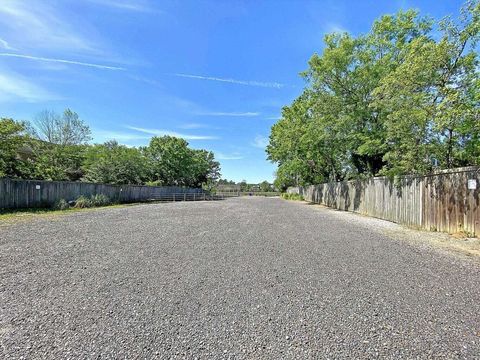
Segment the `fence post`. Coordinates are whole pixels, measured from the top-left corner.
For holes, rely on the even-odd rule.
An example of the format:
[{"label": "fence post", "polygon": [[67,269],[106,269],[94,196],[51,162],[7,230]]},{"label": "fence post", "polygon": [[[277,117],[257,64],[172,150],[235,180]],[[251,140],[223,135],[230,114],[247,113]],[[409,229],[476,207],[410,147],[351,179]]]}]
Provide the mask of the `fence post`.
[{"label": "fence post", "polygon": [[184,193],[184,201],[186,201],[186,193]]},{"label": "fence post", "polygon": [[206,198],[206,194],[204,192],[204,197],[203,199],[205,202]]},{"label": "fence post", "polygon": [[175,193],[173,193],[173,202],[175,202]]},{"label": "fence post", "polygon": [[193,201],[196,201],[196,195],[197,194],[193,193]]}]

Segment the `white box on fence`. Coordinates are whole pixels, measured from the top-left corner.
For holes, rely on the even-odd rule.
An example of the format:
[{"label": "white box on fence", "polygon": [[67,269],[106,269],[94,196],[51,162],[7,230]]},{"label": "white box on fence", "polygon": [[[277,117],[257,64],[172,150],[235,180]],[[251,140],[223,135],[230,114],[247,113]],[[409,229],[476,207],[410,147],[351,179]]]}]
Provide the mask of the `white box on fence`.
[{"label": "white box on fence", "polygon": [[475,179],[469,179],[468,182],[468,189],[471,190],[475,190],[477,187],[477,180]]}]

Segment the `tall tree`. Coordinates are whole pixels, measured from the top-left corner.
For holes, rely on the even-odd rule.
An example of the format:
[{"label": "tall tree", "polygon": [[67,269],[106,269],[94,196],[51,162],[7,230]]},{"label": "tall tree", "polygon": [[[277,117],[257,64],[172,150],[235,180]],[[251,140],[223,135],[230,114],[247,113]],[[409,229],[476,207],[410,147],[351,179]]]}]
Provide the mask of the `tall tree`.
[{"label": "tall tree", "polygon": [[220,177],[220,164],[216,161],[214,157],[214,153],[206,150],[193,150],[193,160],[191,172],[190,177],[186,185],[193,187],[199,187],[203,185],[213,186],[214,182]]},{"label": "tall tree", "polygon": [[129,148],[123,145],[119,145],[117,141],[111,141],[104,144],[91,146],[87,149],[83,166],[84,175],[82,180],[91,182],[111,184],[143,184],[147,176],[147,161],[138,148]]},{"label": "tall tree", "polygon": [[272,191],[272,187],[270,183],[268,181],[264,181],[259,184],[260,190],[260,191],[264,192],[268,192]]},{"label": "tall tree", "polygon": [[32,146],[34,154],[34,166],[35,170],[33,176],[35,179],[39,179],[53,181],[79,181],[83,175],[82,166],[84,159],[86,149],[86,145],[58,145],[40,141],[33,141]]},{"label": "tall tree", "polygon": [[479,162],[479,68],[477,46],[480,28],[479,0],[467,2],[459,22],[445,19],[437,23],[412,10],[384,16],[374,23],[369,33],[355,37],[347,33],[326,35],[324,51],[311,57],[308,70],[302,74],[308,83],[306,89],[290,106],[284,107],[281,118],[272,128],[267,153],[270,160],[278,164],[276,187],[283,188],[290,185],[302,185],[384,174],[423,173],[432,169],[432,163],[438,163],[441,168],[474,164]]},{"label": "tall tree", "polygon": [[156,184],[161,185],[198,186],[217,179],[219,175],[219,163],[215,161],[213,153],[203,150],[194,150],[188,147],[188,142],[183,139],[167,136],[161,137],[153,137],[147,147],[143,149],[144,153],[147,158],[149,165],[149,175],[150,181]]},{"label": "tall tree", "polygon": [[26,133],[25,123],[12,120],[14,119],[4,118],[0,118],[0,177],[11,177],[15,178],[30,177],[33,171],[33,161],[31,158],[32,155],[29,146],[29,139]]},{"label": "tall tree", "polygon": [[45,110],[37,114],[33,124],[30,128],[33,135],[39,139],[53,144],[62,145],[79,145],[84,144],[91,140],[91,131],[88,125],[81,119],[77,113],[67,108],[61,115],[53,111]]},{"label": "tall tree", "polygon": [[399,67],[384,78],[375,93],[376,105],[387,109],[388,142],[392,145],[385,156],[388,163],[385,169],[385,173],[398,174],[413,172],[424,173],[435,167],[449,168],[480,163],[480,140],[479,61],[476,47],[480,38],[480,3],[472,1],[463,8],[461,20],[458,23],[447,17],[439,23],[440,39],[436,41],[432,38],[423,37],[414,40],[408,46],[405,59]]},{"label": "tall tree", "polygon": [[61,181],[79,181],[83,174],[82,167],[86,148],[85,147],[87,142],[91,140],[91,131],[89,127],[83,120],[79,118],[78,114],[67,108],[61,115],[53,111],[45,110],[37,114],[33,123],[28,126],[29,132],[39,141],[33,142],[32,147],[35,154],[35,170],[34,177],[38,179]]}]

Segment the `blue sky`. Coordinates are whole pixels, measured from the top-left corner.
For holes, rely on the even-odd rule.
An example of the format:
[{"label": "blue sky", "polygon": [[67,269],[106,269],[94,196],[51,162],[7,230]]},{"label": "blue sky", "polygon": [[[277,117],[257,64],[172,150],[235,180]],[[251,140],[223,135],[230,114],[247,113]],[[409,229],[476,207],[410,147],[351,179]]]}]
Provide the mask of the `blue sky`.
[{"label": "blue sky", "polygon": [[0,116],[31,121],[40,110],[47,109],[62,111],[66,106],[77,112],[92,128],[95,143],[113,139],[130,146],[146,145],[152,135],[170,134],[185,137],[192,147],[213,150],[220,161],[224,178],[254,182],[273,179],[276,166],[268,162],[264,151],[270,128],[278,118],[282,108],[300,94],[305,83],[297,74],[306,69],[308,60],[314,52],[321,53],[323,34],[334,31],[348,31],[355,34],[367,32],[375,18],[402,9],[415,8],[436,18],[451,14],[457,15],[462,1],[449,0],[397,1],[352,0],[316,1],[185,1],[120,0],[0,0]]}]

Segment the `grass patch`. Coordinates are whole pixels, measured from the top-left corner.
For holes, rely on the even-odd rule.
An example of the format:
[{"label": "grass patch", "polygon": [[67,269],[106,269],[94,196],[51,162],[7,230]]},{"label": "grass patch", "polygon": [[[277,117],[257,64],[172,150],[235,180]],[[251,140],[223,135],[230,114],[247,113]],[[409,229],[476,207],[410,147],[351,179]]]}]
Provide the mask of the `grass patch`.
[{"label": "grass patch", "polygon": [[64,199],[57,200],[52,207],[42,208],[33,208],[11,209],[0,209],[0,221],[5,220],[10,220],[33,216],[36,215],[57,215],[66,214],[73,211],[78,211],[84,209],[95,208],[119,205],[119,204],[110,200],[106,195],[100,194],[99,194],[88,197],[82,195],[73,202],[69,203]]},{"label": "grass patch", "polygon": [[58,210],[53,208],[23,208],[21,209],[6,209],[0,210],[0,221],[18,220],[18,219],[35,216],[40,216],[60,214],[64,214],[68,213],[72,211],[71,209]]},{"label": "grass patch", "polygon": [[4,209],[0,210],[0,219],[17,216],[27,215],[44,214],[48,214],[54,212],[64,212],[67,210],[61,210],[50,208],[22,208],[20,209]]},{"label": "grass patch", "polygon": [[73,206],[73,207],[78,209],[87,208],[106,206],[114,204],[115,203],[109,199],[106,195],[102,194],[97,194],[95,195],[90,196],[92,197],[81,196],[76,200]]},{"label": "grass patch", "polygon": [[283,199],[290,200],[303,201],[304,199],[303,195],[292,193],[282,193],[281,196]]},{"label": "grass patch", "polygon": [[56,209],[52,208],[32,208],[14,209],[10,209],[0,210],[0,226],[2,226],[2,223],[8,224],[12,222],[13,223],[18,220],[31,218],[34,217],[44,217],[61,215],[65,215],[82,211],[93,211],[105,208],[127,207],[128,206],[138,205],[141,203],[130,203],[128,204],[116,204],[98,207],[82,208],[77,208],[71,207],[67,209],[63,210]]}]

